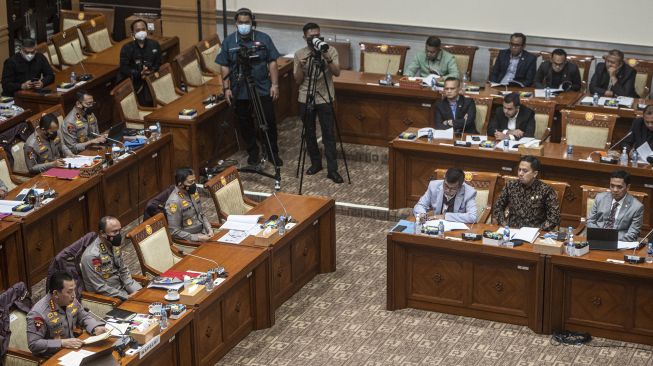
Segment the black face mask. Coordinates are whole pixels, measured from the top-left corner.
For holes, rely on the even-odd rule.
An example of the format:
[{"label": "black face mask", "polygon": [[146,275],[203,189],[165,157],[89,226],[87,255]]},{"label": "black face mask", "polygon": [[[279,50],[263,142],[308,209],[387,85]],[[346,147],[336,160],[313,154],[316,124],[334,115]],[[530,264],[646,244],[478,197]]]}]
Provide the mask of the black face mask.
[{"label": "black face mask", "polygon": [[57,136],[57,132],[56,131],[54,132],[46,132],[45,135],[48,140],[51,141],[55,140]]},{"label": "black face mask", "polygon": [[192,185],[185,187],[186,191],[191,195],[195,194],[197,190],[197,187],[195,183],[192,184]]},{"label": "black face mask", "polygon": [[122,236],[119,232],[118,234],[112,237],[107,236],[107,240],[115,247],[119,247],[121,245],[122,241]]}]

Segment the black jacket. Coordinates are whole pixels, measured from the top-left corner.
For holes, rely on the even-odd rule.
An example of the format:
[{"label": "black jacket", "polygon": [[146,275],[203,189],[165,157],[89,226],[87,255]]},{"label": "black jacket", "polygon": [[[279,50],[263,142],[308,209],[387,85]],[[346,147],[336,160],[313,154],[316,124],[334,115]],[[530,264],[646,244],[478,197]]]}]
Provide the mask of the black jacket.
[{"label": "black jacket", "polygon": [[[451,127],[443,125],[443,121],[449,120],[453,120],[454,133],[460,133],[465,126],[465,133],[478,134],[475,124],[476,109],[474,100],[460,95],[457,100],[456,116],[453,116],[447,98],[445,97],[436,105],[435,118],[435,129],[447,129]],[[465,115],[467,115],[467,122],[465,122]]]},{"label": "black jacket", "polygon": [[[521,104],[516,121],[516,128],[524,132],[524,137],[534,137],[535,129],[535,114],[533,110]],[[487,133],[490,136],[494,135],[495,131],[502,131],[508,128],[508,120],[503,111],[503,107],[499,106],[495,110],[494,114],[489,124]]]},{"label": "black jacket", "polygon": [[54,82],[54,74],[52,69],[46,58],[43,54],[36,52],[34,59],[28,63],[20,53],[16,53],[5,61],[2,76],[2,81],[3,95],[10,96],[14,96],[14,92],[21,90],[21,84],[32,79],[41,79],[44,86]]},{"label": "black jacket", "polygon": [[[520,82],[526,87],[533,86],[534,76],[535,78],[537,57],[525,50],[523,50],[517,68],[514,79],[513,80]],[[510,49],[505,49],[500,51],[495,62],[490,80],[491,81],[499,84],[507,72],[511,58]]]},{"label": "black jacket", "polygon": [[26,285],[22,282],[18,282],[9,288],[4,292],[0,294],[0,365],[2,365],[4,356],[7,352],[11,336],[10,323],[10,317],[11,311],[14,306],[18,309],[26,314],[31,310],[32,302]]},{"label": "black jacket", "polygon": [[644,143],[647,142],[653,150],[653,132],[648,129],[641,116],[633,121],[630,131],[631,135],[629,136],[623,141],[622,146],[627,146],[632,149],[636,149]]},{"label": "black jacket", "polygon": [[141,48],[136,41],[130,42],[126,44],[121,48],[120,57],[120,80],[129,77],[134,81],[135,89],[143,83],[140,74],[144,66],[148,66],[149,69],[153,71],[158,71],[161,63],[161,49],[159,43],[153,39],[145,38],[144,47]]},{"label": "black jacket", "polygon": [[[551,61],[545,61],[540,66],[537,71],[535,78],[535,87],[540,89],[548,87],[553,88],[557,88],[561,87],[566,91],[579,91],[581,87],[581,75],[578,66],[572,62],[567,62],[561,72],[556,74],[553,73]],[[552,81],[556,81],[556,86]]]},{"label": "black jacket", "polygon": [[[636,72],[634,68],[624,63],[617,72],[617,83],[610,88],[616,96],[637,97],[634,86],[635,86]],[[592,94],[597,93],[602,97],[607,90],[610,81],[610,77],[604,62],[597,64],[595,72],[590,83],[590,91]]]}]

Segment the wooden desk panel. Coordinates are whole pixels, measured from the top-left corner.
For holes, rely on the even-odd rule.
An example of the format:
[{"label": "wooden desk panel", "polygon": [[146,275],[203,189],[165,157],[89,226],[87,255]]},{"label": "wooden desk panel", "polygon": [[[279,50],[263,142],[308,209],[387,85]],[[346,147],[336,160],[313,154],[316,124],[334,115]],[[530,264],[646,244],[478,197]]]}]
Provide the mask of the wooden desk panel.
[{"label": "wooden desk panel", "polygon": [[[407,207],[413,207],[426,190],[428,184],[434,177],[434,169],[441,168],[457,167],[468,170],[498,173],[502,175],[517,175],[516,167],[521,156],[518,152],[506,152],[499,150],[489,151],[471,147],[459,147],[449,146],[453,142],[437,140],[430,144],[426,140],[410,141],[395,139],[390,143],[389,156],[389,205],[391,209]],[[546,143],[543,156],[539,158],[542,164],[540,178],[567,182],[570,184],[561,206],[562,226],[577,226],[581,215],[582,185],[607,186],[610,174],[616,169],[625,169],[632,174],[631,190],[649,193],[649,204],[653,204],[653,186],[651,182],[653,172],[648,165],[641,165],[637,168],[591,162],[578,161],[590,155],[592,149],[575,147],[572,158],[566,156],[566,144]],[[653,221],[649,214],[648,221],[644,223],[643,231],[653,227]],[[502,191],[503,183],[501,179],[495,190],[495,198]]]},{"label": "wooden desk panel", "polygon": [[99,184],[101,178],[97,176],[90,178],[80,178],[70,181],[40,176],[36,176],[8,193],[8,199],[13,199],[23,188],[30,188],[34,186],[46,189],[50,187],[57,192],[57,197],[52,201],[24,217],[11,216],[8,220],[20,222],[23,240],[22,244],[28,286],[32,286],[46,276],[49,263],[56,254],[88,232],[96,230],[101,212],[101,204]]},{"label": "wooden desk panel", "polygon": [[[271,257],[272,277],[272,308],[276,309],[308,282],[318,273],[334,272],[336,268],[335,257],[335,200],[324,197],[308,196],[301,196],[283,193],[276,194],[285,207],[285,211],[297,221],[297,225],[280,237],[276,232],[270,239],[268,249]],[[266,217],[276,214],[280,215],[284,214],[284,210],[278,200],[272,195],[248,212],[248,214],[260,214]],[[256,246],[254,238],[248,237],[240,244],[247,246]]]},{"label": "wooden desk panel", "polygon": [[[93,95],[97,104],[96,113],[100,130],[104,130],[110,127],[113,117],[113,100],[110,94],[111,88],[118,72],[118,67],[115,65],[105,65],[89,63],[85,62],[83,66],[78,64],[61,71],[55,73],[55,82],[44,87],[52,92],[48,94],[42,94],[31,91],[19,91],[15,93],[15,98],[16,104],[26,109],[29,108],[35,113],[46,109],[58,104],[63,105],[65,115],[71,110],[75,103],[75,95],[77,91],[84,89]],[[57,92],[57,85],[62,82],[69,82],[71,71],[75,71],[78,76],[87,72],[93,75],[92,79],[81,85],[78,85],[65,93]]]},{"label": "wooden desk panel", "polygon": [[[113,352],[113,356],[121,365],[138,366],[160,365],[181,366],[188,366],[192,365],[192,355],[189,351],[191,344],[191,321],[194,317],[194,313],[191,308],[180,319],[169,319],[169,326],[159,334],[160,338],[160,343],[146,355],[144,359],[139,359],[138,354],[131,356],[126,356],[121,359],[116,351]],[[119,308],[138,313],[148,314],[148,305],[143,303],[136,302],[128,300],[120,305]],[[88,351],[97,352],[103,350],[112,346],[116,338],[109,338],[109,339],[81,348]],[[63,349],[45,361],[44,366],[58,366],[60,358],[73,351],[69,349]],[[87,333],[80,338],[88,338]]]},{"label": "wooden desk panel", "polygon": [[293,59],[289,58],[280,58],[277,60],[279,72],[278,80],[279,82],[279,98],[275,103],[275,115],[277,124],[279,124],[286,118],[294,114],[296,109],[294,107],[297,103],[297,95],[293,93],[295,84],[293,76]]},{"label": "wooden desk panel", "polygon": [[[569,257],[561,255],[552,255],[547,260],[547,279],[544,308],[544,332],[549,333],[565,330],[572,331],[588,332],[595,336],[653,345],[653,313],[650,306],[653,301],[653,286],[650,281],[653,276],[653,264],[616,264],[605,262],[608,258],[623,260],[623,255],[633,253],[629,250],[615,252],[593,251],[582,257]],[[641,249],[638,254],[642,256],[646,256],[646,249]]]},{"label": "wooden desk panel", "polygon": [[[131,222],[142,214],[148,201],[172,184],[174,180],[174,171],[172,167],[172,136],[166,132],[159,140],[154,141],[135,151],[133,155],[121,160],[102,171],[100,185],[102,201],[102,216],[107,215],[115,216],[123,223]],[[83,155],[104,155],[104,150],[86,150]]]},{"label": "wooden desk panel", "polygon": [[[173,168],[190,167],[198,174],[200,168],[214,163],[218,160],[229,156],[237,151],[237,133],[233,123],[234,119],[233,112],[224,101],[209,109],[205,109],[202,101],[211,95],[218,94],[222,91],[216,80],[197,88],[169,104],[154,111],[145,117],[146,124],[151,124],[159,121],[164,132],[171,133],[173,137],[174,151]],[[179,119],[178,112],[185,108],[195,108],[198,112],[197,117],[192,120]]]},{"label": "wooden desk panel", "polygon": [[[527,326],[537,333],[542,333],[542,299],[545,269],[545,256],[533,252],[531,244],[526,244],[516,248],[507,248],[487,246],[476,242],[464,242],[419,235],[392,233],[387,234],[387,306],[388,310],[399,310],[407,307],[473,317]],[[481,233],[488,225],[477,225],[475,231]],[[458,232],[449,234],[457,237]]]},{"label": "wooden desk panel", "polygon": [[[193,342],[192,351],[195,365],[213,365],[250,332],[257,329],[267,328],[273,324],[274,314],[270,306],[270,273],[269,256],[266,249],[217,243],[206,243],[192,253],[210,260],[187,256],[180,262],[173,266],[173,270],[188,270],[205,271],[216,266],[210,261],[215,261],[224,267],[229,274],[228,278],[210,292],[206,292],[195,302],[185,304],[195,309],[193,324]],[[148,304],[156,301],[165,303],[163,290],[149,289],[142,289],[130,298],[130,300]]]},{"label": "wooden desk panel", "polygon": [[2,122],[0,122],[0,132],[3,132],[11,128],[24,121],[34,113],[29,109],[25,109],[23,112],[11,117],[6,120]]},{"label": "wooden desk panel", "polygon": [[26,282],[26,276],[24,264],[24,255],[22,241],[22,237],[19,223],[6,221],[0,221],[0,292],[4,291],[16,283],[21,281]]}]

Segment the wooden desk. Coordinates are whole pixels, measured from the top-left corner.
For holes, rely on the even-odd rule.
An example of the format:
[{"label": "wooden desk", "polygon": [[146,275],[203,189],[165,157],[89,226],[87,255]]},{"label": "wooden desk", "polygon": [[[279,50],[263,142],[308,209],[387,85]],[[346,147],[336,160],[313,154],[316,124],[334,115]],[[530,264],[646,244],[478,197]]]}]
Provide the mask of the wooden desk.
[{"label": "wooden desk", "polygon": [[[120,54],[122,47],[126,44],[134,41],[132,37],[128,37],[123,40],[115,44],[111,47],[103,51],[88,56],[85,62],[99,64],[120,66]],[[159,42],[161,50],[161,64],[172,62],[172,61],[179,53],[179,39],[177,36],[169,37],[154,37],[150,36],[150,38]]]},{"label": "wooden desk", "polygon": [[[72,109],[75,103],[75,95],[77,91],[84,89],[94,96],[94,99],[97,104],[96,113],[100,130],[104,130],[110,127],[113,117],[113,100],[110,94],[112,85],[115,80],[118,71],[118,67],[114,65],[105,65],[89,63],[85,62],[83,66],[78,64],[61,71],[55,72],[55,82],[44,87],[50,89],[52,93],[43,94],[32,91],[19,91],[15,93],[15,98],[16,104],[26,109],[30,109],[35,113],[46,109],[58,104],[63,105],[65,115]],[[65,92],[57,92],[57,85],[62,82],[69,82],[71,71],[75,71],[77,75],[85,74],[85,71],[93,75],[92,79]]]},{"label": "wooden desk", "polygon": [[[652,310],[653,296],[653,287],[650,282],[653,277],[653,264],[614,264],[605,261],[609,258],[623,260],[625,254],[632,254],[632,250],[614,252],[604,251],[593,251],[582,257],[569,257],[561,255],[552,255],[547,258],[547,276],[544,309],[544,332],[549,333],[562,330],[588,332],[595,336],[653,345],[653,314]],[[638,254],[646,257],[646,249],[641,249]]]},{"label": "wooden desk", "polygon": [[[353,143],[380,146],[385,146],[400,133],[409,128],[414,127],[418,128],[432,126],[435,122],[435,104],[442,99],[442,94],[429,88],[419,88],[403,86],[395,87],[379,86],[378,82],[384,75],[343,70],[338,78],[334,78],[337,104],[336,113],[343,141]],[[582,95],[578,92],[568,92],[552,98],[557,103],[557,109],[572,107]],[[495,105],[501,105],[503,97],[499,94],[505,89],[490,88],[488,84],[477,96],[484,97],[493,97]],[[507,88],[507,90],[533,92],[534,88]],[[559,136],[559,125],[553,127],[554,135]],[[468,97],[475,97],[472,93]],[[399,79],[394,80],[400,83]]]},{"label": "wooden desk", "polygon": [[[390,142],[388,169],[389,167],[389,209],[413,207],[426,190],[430,180],[434,179],[434,169],[441,168],[457,167],[467,170],[498,173],[502,175],[517,175],[516,167],[521,156],[518,152],[497,150],[489,151],[471,147],[455,147],[450,145],[452,141],[435,140],[430,144],[424,139],[413,141],[397,139]],[[571,158],[566,155],[566,144],[546,143],[544,147],[544,156],[539,157],[542,167],[539,178],[568,182],[570,186],[562,202],[562,224],[576,226],[581,216],[582,185],[607,186],[611,172],[620,169],[625,169],[632,174],[631,190],[649,193],[649,204],[653,203],[653,187],[652,183],[653,172],[648,165],[641,165],[637,168],[592,162],[578,161],[589,156],[593,149],[578,147],[574,147],[574,152]],[[500,179],[495,192],[496,198],[503,187],[503,183]],[[652,227],[653,221],[649,215],[648,221],[644,223],[644,229]]]},{"label": "wooden desk", "polygon": [[[24,121],[34,113],[30,110],[26,108],[23,112],[11,117],[6,120],[2,122],[0,122],[0,132],[3,132],[11,128]],[[6,152],[9,153],[11,152]]]},{"label": "wooden desk", "polygon": [[[113,165],[102,170],[100,181],[100,188],[102,200],[102,216],[107,215],[115,216],[125,225],[137,218],[142,214],[148,201],[174,183],[174,171],[172,167],[172,157],[173,153],[172,138],[170,134],[166,133],[159,139],[154,141],[135,151],[133,155],[117,162]],[[104,150],[87,150],[82,154],[104,156]]]},{"label": "wooden desk", "polygon": [[22,234],[20,228],[20,224],[16,222],[4,221],[0,221],[0,292],[4,291],[16,283],[22,281],[26,281],[24,261],[24,255],[22,241]]},{"label": "wooden desk", "polygon": [[387,146],[388,142],[407,128],[412,127],[420,128],[434,125],[435,116],[435,103],[441,99],[440,94],[429,89],[418,89],[403,87],[390,87],[378,85],[378,81],[385,75],[342,70],[339,77],[334,78],[334,83],[336,103],[336,115],[341,136],[344,142],[379,146]]},{"label": "wooden desk", "polygon": [[[276,309],[308,282],[317,274],[336,271],[335,214],[335,202],[331,198],[312,196],[302,196],[283,193],[278,193],[278,201],[274,196],[269,197],[247,213],[250,214],[262,214],[265,218],[275,214],[280,216],[285,213],[279,201],[283,202],[286,212],[297,221],[297,225],[281,237],[276,232],[272,237],[268,249],[270,253],[272,270],[272,308]],[[250,237],[243,241],[240,245],[256,246],[254,238]]]},{"label": "wooden desk", "polygon": [[[226,158],[237,151],[236,138],[237,134],[234,123],[234,114],[224,101],[220,102],[215,106],[207,110],[201,101],[212,95],[221,93],[222,87],[215,85],[219,82],[215,80],[195,89],[169,104],[154,111],[145,117],[146,124],[152,124],[159,120],[164,132],[171,133],[173,137],[174,151],[173,168],[191,167],[197,175],[200,169],[215,162],[220,159]],[[178,113],[185,108],[195,108],[199,114],[192,120],[179,119]]]},{"label": "wooden desk", "polygon": [[[270,327],[273,323],[274,313],[270,306],[270,265],[268,252],[264,248],[260,248],[216,243],[206,243],[192,253],[217,262],[229,273],[229,277],[210,292],[206,292],[195,302],[184,304],[195,309],[192,328],[193,339],[192,346],[186,349],[186,353],[193,355],[193,365],[213,365],[241,340],[253,330]],[[171,269],[182,271],[188,270],[205,271],[216,266],[213,262],[199,258],[187,256]],[[143,288],[129,299],[147,304],[154,302],[164,302],[165,291],[161,290]]]},{"label": "wooden desk", "polygon": [[[138,366],[153,365],[163,365],[180,366],[191,365],[191,355],[189,351],[191,344],[191,321],[195,315],[191,308],[180,319],[169,319],[169,326],[159,334],[160,339],[160,343],[146,355],[144,359],[139,359],[138,354],[131,356],[125,356],[121,360],[117,352],[113,351],[113,357],[120,362],[120,365]],[[148,304],[131,301],[126,301],[119,306],[119,308],[139,313],[148,314]],[[108,339],[89,346],[85,346],[81,349],[97,352],[103,350],[112,346],[116,339],[112,337]],[[44,366],[59,366],[59,358],[75,350],[63,349],[45,361]],[[88,335],[81,337],[84,338],[88,337]]]},{"label": "wooden desk", "polygon": [[23,262],[26,269],[26,284],[31,287],[46,276],[48,265],[57,253],[90,231],[96,230],[101,211],[101,204],[99,184],[101,178],[97,176],[90,178],[78,178],[72,181],[46,177],[38,175],[27,181],[8,193],[7,199],[13,199],[24,188],[30,188],[35,185],[39,188],[46,189],[50,187],[56,191],[57,197],[52,201],[24,217],[11,216],[5,220],[16,221],[20,223],[22,238],[22,249],[24,256]]},{"label": "wooden desk", "polygon": [[281,57],[277,61],[279,72],[278,80],[279,84],[279,98],[275,103],[275,109],[276,121],[278,125],[286,118],[296,113],[297,97],[294,79],[293,76],[293,59]]},{"label": "wooden desk", "polygon": [[[473,317],[527,326],[537,333],[542,333],[542,314],[545,267],[545,256],[533,251],[532,245],[527,244],[514,248],[494,247],[475,242],[460,241],[426,236],[390,232],[387,236],[387,310],[399,310],[407,307]],[[482,232],[488,225],[476,225],[474,232]],[[459,238],[460,230],[446,234]]]}]

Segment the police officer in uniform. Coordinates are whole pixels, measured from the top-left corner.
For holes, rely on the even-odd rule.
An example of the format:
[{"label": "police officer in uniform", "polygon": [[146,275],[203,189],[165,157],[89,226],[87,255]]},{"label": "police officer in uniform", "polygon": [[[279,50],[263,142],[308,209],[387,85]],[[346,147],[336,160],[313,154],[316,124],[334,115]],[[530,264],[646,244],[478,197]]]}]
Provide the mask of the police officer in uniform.
[{"label": "police officer in uniform", "polygon": [[105,136],[94,136],[99,134],[99,129],[96,117],[94,113],[95,102],[93,96],[84,90],[76,92],[76,100],[75,105],[65,118],[62,126],[60,126],[60,132],[65,144],[73,153],[77,154],[83,151],[91,144],[100,144],[106,141]]},{"label": "police officer in uniform", "polygon": [[195,177],[192,169],[186,168],[181,168],[176,170],[175,179],[176,187],[172,192],[165,204],[166,215],[170,231],[174,239],[179,239],[191,241],[205,241],[210,239],[212,234],[211,224],[201,210],[200,196],[195,183]]},{"label": "police officer in uniform", "polygon": [[120,233],[121,229],[121,224],[117,218],[110,216],[104,216],[99,223],[99,236],[87,247],[82,255],[80,263],[83,281],[86,291],[112,297],[116,297],[125,300],[133,293],[141,289],[141,285],[133,279],[121,255],[122,234]]},{"label": "police officer in uniform", "polygon": [[53,167],[64,167],[65,165],[63,158],[73,156],[72,152],[63,144],[57,133],[59,128],[59,122],[56,116],[52,114],[45,114],[40,118],[38,128],[30,135],[25,143],[23,148],[27,167],[30,173],[37,174]]},{"label": "police officer in uniform", "polygon": [[75,296],[75,283],[72,277],[64,272],[56,272],[48,280],[48,292],[41,300],[36,303],[27,316],[27,340],[30,351],[37,356],[48,357],[55,353],[62,348],[78,349],[84,343],[73,334],[73,328],[82,327],[89,333],[95,335],[102,334],[107,331],[103,323],[94,317],[82,307]]}]

